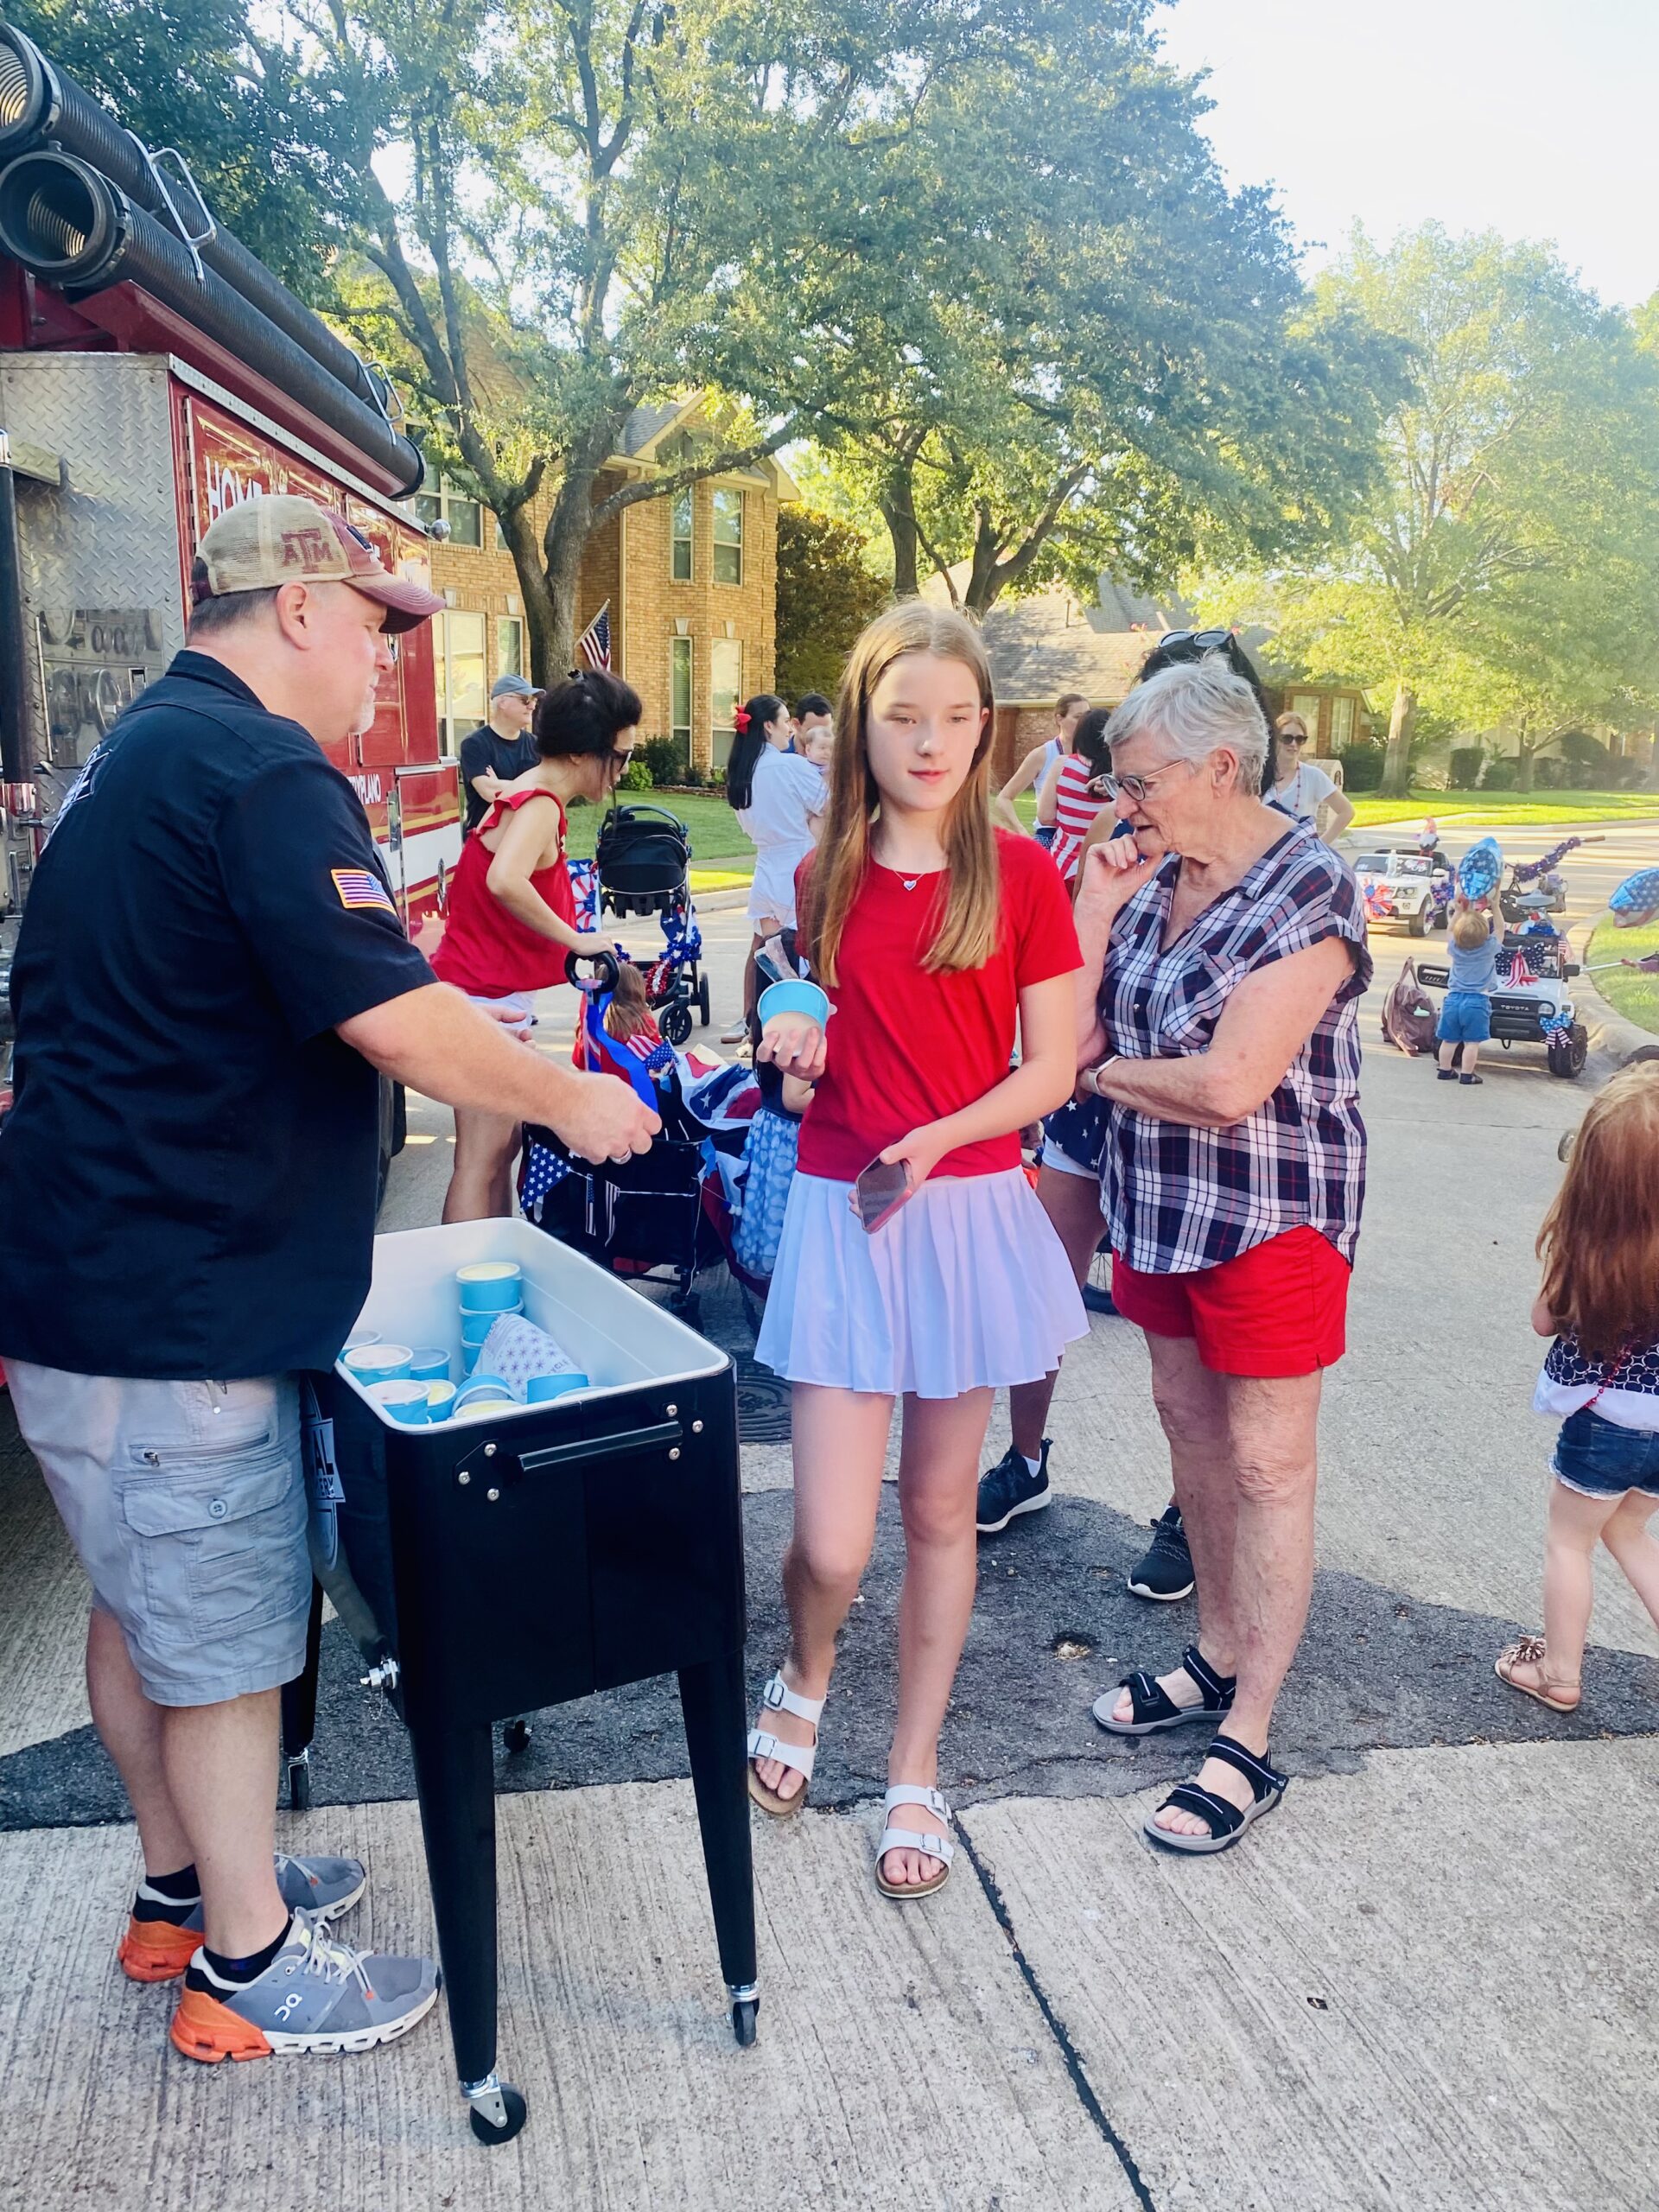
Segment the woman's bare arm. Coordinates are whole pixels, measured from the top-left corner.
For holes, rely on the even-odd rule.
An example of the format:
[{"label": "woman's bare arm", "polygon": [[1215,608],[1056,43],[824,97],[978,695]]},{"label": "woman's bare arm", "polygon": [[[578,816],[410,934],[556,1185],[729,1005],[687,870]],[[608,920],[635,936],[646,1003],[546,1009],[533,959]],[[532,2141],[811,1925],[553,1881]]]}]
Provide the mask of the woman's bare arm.
[{"label": "woman's bare arm", "polygon": [[1039,772],[1042,758],[1046,747],[1046,743],[1031,749],[1014,774],[997,794],[994,802],[993,811],[1005,827],[1016,835],[1028,835],[1013,804],[1013,800],[1034,783]]},{"label": "woman's bare arm", "polygon": [[1225,1128],[1247,1118],[1270,1097],[1352,968],[1352,953],[1347,940],[1333,936],[1248,976],[1236,987],[1219,1018],[1208,1048],[1201,1053],[1162,1058],[1109,1060],[1098,1071],[1097,1094],[1155,1117],[1199,1128]]}]

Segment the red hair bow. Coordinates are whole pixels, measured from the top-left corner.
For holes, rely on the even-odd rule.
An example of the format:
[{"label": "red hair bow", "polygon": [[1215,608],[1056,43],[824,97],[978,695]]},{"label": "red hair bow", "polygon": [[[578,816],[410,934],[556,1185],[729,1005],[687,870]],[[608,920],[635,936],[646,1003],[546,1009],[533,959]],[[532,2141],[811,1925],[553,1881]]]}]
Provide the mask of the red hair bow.
[{"label": "red hair bow", "polygon": [[752,719],[747,709],[742,708],[736,708],[734,711],[733,720],[734,731],[740,734],[746,733]]}]

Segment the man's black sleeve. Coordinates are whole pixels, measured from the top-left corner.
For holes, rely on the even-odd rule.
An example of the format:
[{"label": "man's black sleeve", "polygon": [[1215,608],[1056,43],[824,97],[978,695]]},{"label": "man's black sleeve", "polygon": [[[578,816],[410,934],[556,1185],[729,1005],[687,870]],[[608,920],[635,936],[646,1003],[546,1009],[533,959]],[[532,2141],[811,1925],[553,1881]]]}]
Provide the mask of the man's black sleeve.
[{"label": "man's black sleeve", "polygon": [[218,844],[226,898],[296,1039],[306,1039],[435,980],[425,959],[405,936],[362,804],[345,779],[318,753],[283,758],[238,785],[220,814]]}]

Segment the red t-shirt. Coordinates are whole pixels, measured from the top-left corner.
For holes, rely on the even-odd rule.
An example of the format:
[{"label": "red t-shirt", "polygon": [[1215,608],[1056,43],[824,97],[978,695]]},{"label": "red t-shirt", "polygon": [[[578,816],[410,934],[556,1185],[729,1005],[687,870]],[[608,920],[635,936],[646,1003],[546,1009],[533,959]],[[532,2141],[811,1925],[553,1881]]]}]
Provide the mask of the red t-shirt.
[{"label": "red t-shirt", "polygon": [[[1019,990],[1079,968],[1081,956],[1069,899],[1048,855],[1033,839],[995,832],[1001,878],[1001,927],[995,951],[978,970],[932,974],[921,967],[946,880],[941,872],[911,879],[872,862],[848,918],[840,950],[841,983],[828,993],[836,1009],[827,1031],[827,1066],[802,1125],[798,1166],[807,1174],[849,1182],[887,1146],[915,1128],[975,1103],[1006,1077],[1016,1038]],[[939,1161],[935,1175],[963,1176],[998,1173],[1020,1165],[1019,1133],[960,1147]],[[798,896],[813,861],[810,855],[798,873]]]},{"label": "red t-shirt", "polygon": [[448,915],[443,938],[430,963],[436,976],[475,997],[495,998],[531,992],[566,982],[567,948],[532,931],[488,890],[487,876],[494,855],[485,847],[482,836],[501,819],[500,809],[514,810],[534,799],[547,798],[559,813],[559,860],[531,874],[531,884],[553,913],[574,928],[577,925],[574,894],[563,855],[566,829],[565,812],[555,792],[533,788],[502,795],[466,841],[449,885]]}]

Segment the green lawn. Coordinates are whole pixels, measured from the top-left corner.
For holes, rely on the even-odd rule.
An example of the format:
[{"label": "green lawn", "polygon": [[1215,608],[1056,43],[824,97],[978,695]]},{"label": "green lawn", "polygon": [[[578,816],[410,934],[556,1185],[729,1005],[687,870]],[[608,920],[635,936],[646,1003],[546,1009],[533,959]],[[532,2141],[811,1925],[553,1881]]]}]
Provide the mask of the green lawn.
[{"label": "green lawn", "polygon": [[1551,823],[1560,821],[1659,820],[1659,792],[1619,792],[1560,791],[1523,793],[1496,791],[1468,792],[1415,789],[1404,799],[1389,799],[1370,795],[1354,798],[1356,830],[1433,815],[1440,824],[1469,828]]},{"label": "green lawn", "polygon": [[[1618,967],[1607,967],[1590,978],[1605,999],[1620,1014],[1637,1025],[1659,1034],[1659,975],[1649,975]],[[1622,931],[1605,924],[1592,936],[1586,960],[1586,966],[1659,952],[1659,920],[1640,928]]]}]

